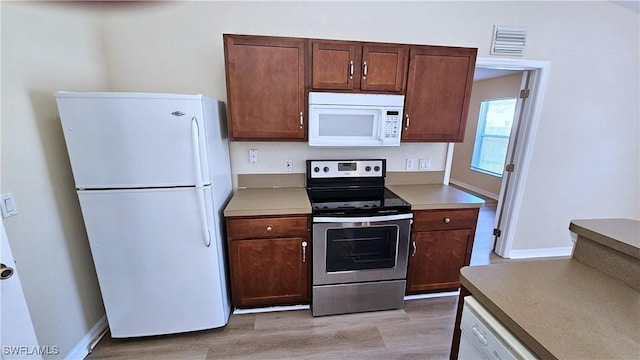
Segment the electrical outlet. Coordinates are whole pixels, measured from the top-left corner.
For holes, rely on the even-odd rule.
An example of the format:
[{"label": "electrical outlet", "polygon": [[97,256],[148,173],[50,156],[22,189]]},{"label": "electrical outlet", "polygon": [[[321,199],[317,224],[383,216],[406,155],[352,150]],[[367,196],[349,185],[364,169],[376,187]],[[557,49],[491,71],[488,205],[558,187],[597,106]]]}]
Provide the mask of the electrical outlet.
[{"label": "electrical outlet", "polygon": [[249,162],[252,164],[258,163],[258,149],[249,149]]},{"label": "electrical outlet", "polygon": [[293,166],[292,161],[293,160],[288,159],[284,160],[284,170],[289,172],[293,170]]},{"label": "electrical outlet", "polygon": [[408,170],[413,170],[414,168],[414,159],[407,158],[406,160],[406,164],[405,169]]},{"label": "electrical outlet", "polygon": [[419,159],[419,170],[429,170],[431,167],[431,159],[429,158],[425,158],[427,159]]}]

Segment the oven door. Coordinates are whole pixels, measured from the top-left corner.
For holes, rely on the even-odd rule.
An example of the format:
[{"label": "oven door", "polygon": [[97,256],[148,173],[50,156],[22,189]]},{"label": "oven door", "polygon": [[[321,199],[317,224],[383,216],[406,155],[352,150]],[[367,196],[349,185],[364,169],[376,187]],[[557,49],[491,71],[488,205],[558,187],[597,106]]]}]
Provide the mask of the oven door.
[{"label": "oven door", "polygon": [[385,280],[406,279],[409,241],[412,214],[398,214],[394,215],[357,217],[313,217],[313,285],[339,284]]}]

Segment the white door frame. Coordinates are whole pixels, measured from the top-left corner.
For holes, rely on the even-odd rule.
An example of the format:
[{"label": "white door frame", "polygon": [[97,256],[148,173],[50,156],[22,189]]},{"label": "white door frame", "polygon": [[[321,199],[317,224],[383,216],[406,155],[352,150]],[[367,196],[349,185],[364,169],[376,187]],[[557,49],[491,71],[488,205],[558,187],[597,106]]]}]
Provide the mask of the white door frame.
[{"label": "white door frame", "polygon": [[[538,124],[542,107],[542,102],[547,83],[551,61],[504,58],[498,58],[478,57],[476,61],[476,67],[493,69],[514,70],[521,71],[530,70],[530,92],[528,100],[524,102],[524,106],[521,121],[521,128],[516,141],[518,145],[513,151],[513,160],[516,165],[515,171],[511,174],[508,193],[504,194],[505,184],[502,184],[499,198],[498,207],[503,209],[501,224],[502,228],[501,236],[497,238],[495,252],[501,257],[510,258],[515,232],[523,195],[522,191],[525,185]],[[445,169],[445,184],[448,184],[453,151],[453,144],[449,144],[447,156],[447,163]],[[499,218],[496,217],[496,225]],[[512,156],[507,153],[507,157]]]}]

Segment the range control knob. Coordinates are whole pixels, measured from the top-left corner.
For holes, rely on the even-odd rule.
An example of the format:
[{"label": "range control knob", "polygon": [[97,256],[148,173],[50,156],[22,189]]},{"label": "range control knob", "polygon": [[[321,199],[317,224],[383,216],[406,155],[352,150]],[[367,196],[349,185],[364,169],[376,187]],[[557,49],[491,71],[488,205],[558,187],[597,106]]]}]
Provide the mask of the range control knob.
[{"label": "range control knob", "polygon": [[371,167],[370,166],[366,166],[365,169],[368,173],[371,169]]},{"label": "range control knob", "polygon": [[374,171],[378,172],[379,170],[380,172],[380,166],[375,166],[374,169]]},{"label": "range control knob", "polygon": [[319,167],[314,167],[314,170],[313,171],[317,173],[318,171],[319,173],[320,169]]},{"label": "range control knob", "polygon": [[323,171],[326,172],[324,173],[329,172],[329,167],[325,166],[323,169]]}]

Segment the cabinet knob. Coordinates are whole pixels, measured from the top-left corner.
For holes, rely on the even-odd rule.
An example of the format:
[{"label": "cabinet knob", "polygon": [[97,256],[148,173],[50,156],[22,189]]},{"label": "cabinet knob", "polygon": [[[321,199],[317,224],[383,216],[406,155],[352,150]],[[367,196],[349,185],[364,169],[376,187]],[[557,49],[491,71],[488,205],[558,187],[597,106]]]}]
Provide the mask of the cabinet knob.
[{"label": "cabinet knob", "polygon": [[266,231],[269,232],[271,232],[273,229],[273,227],[269,225],[269,226],[266,227]]},{"label": "cabinet knob", "polygon": [[443,221],[445,224],[449,224],[451,220],[450,218],[444,218]]}]

